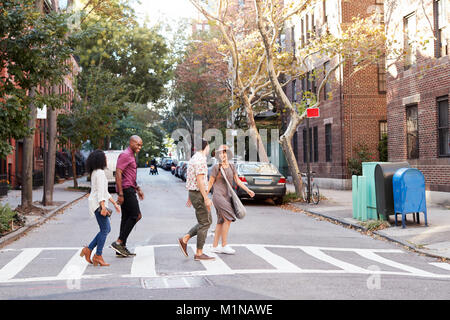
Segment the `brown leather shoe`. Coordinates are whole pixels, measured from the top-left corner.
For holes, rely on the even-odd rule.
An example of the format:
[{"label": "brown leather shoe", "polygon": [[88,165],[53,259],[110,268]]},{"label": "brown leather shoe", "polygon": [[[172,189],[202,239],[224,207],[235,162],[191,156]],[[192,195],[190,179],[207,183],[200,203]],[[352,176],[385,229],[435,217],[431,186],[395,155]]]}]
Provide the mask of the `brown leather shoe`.
[{"label": "brown leather shoe", "polygon": [[92,262],[90,257],[92,252],[88,247],[85,247],[81,250],[80,257],[83,257],[84,256],[86,260],[89,264],[93,264],[93,262]]},{"label": "brown leather shoe", "polygon": [[99,266],[108,266],[111,264],[107,264],[103,259],[101,255],[96,255],[96,253],[93,257],[93,265],[96,266],[99,264],[101,265]]},{"label": "brown leather shoe", "polygon": [[194,258],[195,261],[208,260],[215,260],[215,258],[213,257],[208,256],[204,254],[200,255],[195,255]]},{"label": "brown leather shoe", "polygon": [[178,241],[181,249],[183,253],[186,257],[188,257],[187,246],[187,244],[183,242],[183,239],[181,238],[179,238]]}]

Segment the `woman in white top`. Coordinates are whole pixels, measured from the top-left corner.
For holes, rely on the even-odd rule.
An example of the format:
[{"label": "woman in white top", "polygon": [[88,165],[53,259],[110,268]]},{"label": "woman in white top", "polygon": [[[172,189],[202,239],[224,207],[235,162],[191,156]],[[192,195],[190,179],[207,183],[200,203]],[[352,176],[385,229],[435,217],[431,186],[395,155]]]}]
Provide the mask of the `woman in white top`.
[{"label": "woman in white top", "polygon": [[[114,206],[117,212],[120,212],[120,208],[108,192],[108,182],[104,170],[107,165],[105,153],[101,150],[94,150],[89,156],[86,162],[87,170],[91,176],[91,191],[89,197],[89,210],[90,214],[96,217],[100,230],[90,244],[82,249],[80,256],[85,258],[87,262],[96,266],[99,264],[102,266],[110,266],[102,259],[102,252],[107,236],[111,230],[109,218],[112,211],[108,209],[108,201],[110,201]],[[91,260],[91,253],[96,246],[96,253]]]}]

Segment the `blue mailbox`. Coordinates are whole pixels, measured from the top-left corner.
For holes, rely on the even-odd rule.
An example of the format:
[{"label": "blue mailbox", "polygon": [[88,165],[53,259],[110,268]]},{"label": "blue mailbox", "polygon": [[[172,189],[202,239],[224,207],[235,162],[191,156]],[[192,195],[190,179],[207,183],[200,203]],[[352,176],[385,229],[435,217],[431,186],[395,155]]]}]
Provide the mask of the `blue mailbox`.
[{"label": "blue mailbox", "polygon": [[419,212],[424,212],[425,224],[427,227],[426,199],[425,194],[425,180],[422,172],[414,168],[402,168],[396,171],[392,179],[393,188],[395,219],[395,223],[397,226],[397,214],[402,213],[402,228],[405,228],[405,215],[408,213],[417,213],[417,219],[419,224]]}]

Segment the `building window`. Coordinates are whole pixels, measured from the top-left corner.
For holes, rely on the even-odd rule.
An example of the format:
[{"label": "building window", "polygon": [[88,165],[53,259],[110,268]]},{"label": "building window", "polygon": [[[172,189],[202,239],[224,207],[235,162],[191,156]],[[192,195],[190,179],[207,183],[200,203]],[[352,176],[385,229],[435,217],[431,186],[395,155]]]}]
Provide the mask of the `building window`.
[{"label": "building window", "polygon": [[379,140],[382,140],[384,135],[387,135],[387,121],[383,120],[385,121],[380,121],[379,124]]},{"label": "building window", "polygon": [[449,105],[448,96],[437,99],[438,111],[438,124],[439,146],[439,156],[450,156],[450,134],[449,125],[450,121],[449,114]]},{"label": "building window", "polygon": [[378,92],[381,93],[386,93],[386,74],[385,59],[386,58],[382,57],[377,65],[378,69]]},{"label": "building window", "polygon": [[297,90],[296,85],[297,81],[295,78],[292,82],[292,100],[293,102],[297,102]]},{"label": "building window", "polygon": [[446,0],[434,0],[434,19],[435,29],[436,45],[435,56],[438,58],[449,54],[449,45],[448,41],[450,41],[446,38],[447,18],[447,7]]},{"label": "building window", "polygon": [[303,158],[305,164],[307,161],[307,130],[305,129],[303,129]]},{"label": "building window", "polygon": [[295,132],[294,135],[292,144],[293,146],[294,155],[297,157],[298,151],[298,132]]},{"label": "building window", "polygon": [[325,148],[326,160],[327,162],[331,162],[332,160],[332,139],[331,124],[326,124],[325,127]]},{"label": "building window", "polygon": [[314,162],[318,162],[319,161],[318,144],[318,128],[316,125],[313,129],[313,134],[314,152]]},{"label": "building window", "polygon": [[310,34],[309,16],[310,15],[306,15],[305,26],[306,40],[306,44],[309,44]]},{"label": "building window", "polygon": [[302,91],[303,93],[307,91],[308,89],[308,73],[307,73],[303,75],[302,82]]},{"label": "building window", "polygon": [[293,54],[294,58],[296,54],[296,41],[295,28],[293,25],[291,28],[291,38],[292,44]]},{"label": "building window", "polygon": [[311,24],[312,22],[312,34],[313,38],[317,37],[317,28],[315,20],[315,16],[313,12],[311,19],[312,19]]},{"label": "building window", "polygon": [[[325,84],[323,88],[324,94],[324,100],[327,100],[330,92],[331,92],[331,87],[330,80],[331,78],[329,77],[327,82]],[[324,79],[326,76],[330,71],[330,63],[329,61],[324,63]]]},{"label": "building window", "polygon": [[305,32],[304,19],[302,18],[300,23],[301,25],[301,47],[303,48],[305,45]]},{"label": "building window", "polygon": [[416,36],[416,16],[414,12],[404,18],[404,50],[406,54],[405,59],[405,69],[409,69],[412,65],[416,63],[416,47],[414,43]]},{"label": "building window", "polygon": [[279,41],[279,43],[280,47],[279,52],[285,51],[286,49],[286,37],[285,30],[284,28],[280,34]]},{"label": "building window", "polygon": [[[303,156],[305,164],[308,161],[307,156],[307,130],[305,129],[303,129]],[[309,161],[312,162],[313,160],[313,141],[312,137],[313,135],[312,128],[309,128]]]},{"label": "building window", "polygon": [[418,123],[418,105],[411,105],[406,107],[406,116],[407,138],[407,155],[408,159],[419,159],[419,146]]}]

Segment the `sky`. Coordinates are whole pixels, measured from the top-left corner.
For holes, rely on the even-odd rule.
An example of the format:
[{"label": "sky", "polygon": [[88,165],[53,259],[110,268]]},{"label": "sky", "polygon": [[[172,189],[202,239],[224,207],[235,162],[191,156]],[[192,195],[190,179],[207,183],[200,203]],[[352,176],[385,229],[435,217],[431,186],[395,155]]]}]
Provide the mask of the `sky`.
[{"label": "sky", "polygon": [[143,18],[148,15],[151,24],[156,23],[162,20],[172,19],[177,20],[183,18],[197,18],[198,14],[196,9],[189,0],[140,0],[141,4],[137,4],[136,0],[134,7],[138,15]]}]

